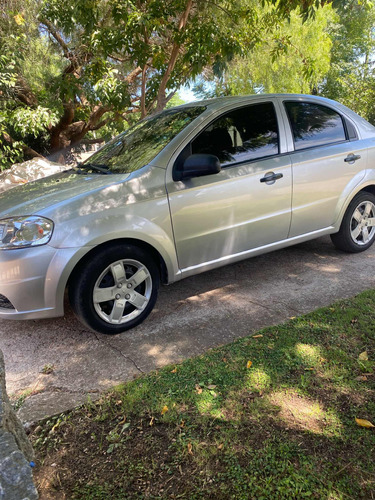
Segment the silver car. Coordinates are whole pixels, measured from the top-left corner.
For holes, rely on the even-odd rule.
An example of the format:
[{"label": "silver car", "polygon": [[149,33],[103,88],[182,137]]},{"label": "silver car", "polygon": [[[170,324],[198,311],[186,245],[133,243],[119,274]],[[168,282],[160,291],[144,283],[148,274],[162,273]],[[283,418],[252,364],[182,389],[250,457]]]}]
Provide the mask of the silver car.
[{"label": "silver car", "polygon": [[170,109],[142,121],[109,142],[80,166],[6,192],[0,198],[0,317],[6,319],[50,318],[63,315],[64,294],[67,288],[72,307],[79,319],[88,327],[100,333],[117,334],[135,326],[147,317],[155,304],[160,282],[169,284],[189,276],[250,257],[329,234],[338,249],[349,252],[362,252],[371,246],[375,237],[375,128],[346,107],[336,102],[312,96],[283,94],[225,98],[198,102]]}]

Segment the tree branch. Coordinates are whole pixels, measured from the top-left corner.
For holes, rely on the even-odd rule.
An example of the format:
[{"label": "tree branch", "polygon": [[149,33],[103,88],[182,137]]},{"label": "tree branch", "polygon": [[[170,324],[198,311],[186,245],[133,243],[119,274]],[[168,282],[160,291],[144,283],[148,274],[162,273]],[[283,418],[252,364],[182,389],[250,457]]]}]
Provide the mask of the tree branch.
[{"label": "tree branch", "polygon": [[[171,53],[167,68],[162,78],[159,88],[157,98],[157,105],[156,110],[160,111],[165,108],[166,102],[166,98],[165,93],[169,79],[174,69],[180,49],[180,43],[174,42]],[[178,27],[178,31],[181,32],[185,30],[189,15],[193,4],[193,0],[188,0],[186,6],[185,10],[182,15],[180,19]]]},{"label": "tree branch", "polygon": [[28,106],[33,108],[37,106],[38,102],[36,97],[30,88],[23,76],[19,75],[16,82],[15,90],[14,94],[17,99],[24,104]]},{"label": "tree branch", "polygon": [[[36,158],[46,159],[45,157],[28,146],[22,142],[21,146],[21,150],[22,149],[25,156],[28,157],[33,158],[38,157]],[[16,142],[10,135],[5,132],[2,133],[3,137],[6,142],[12,146]]]},{"label": "tree branch", "polygon": [[45,18],[41,18],[40,21],[46,27],[49,32],[58,43],[63,50],[63,52],[66,58],[70,60],[71,54],[71,53],[68,46],[61,36],[52,22]]},{"label": "tree branch", "polygon": [[45,18],[41,18],[40,21],[47,29],[48,31],[53,37],[60,46],[66,59],[70,60],[70,64],[64,71],[65,74],[72,73],[78,69],[79,65],[76,55],[71,51],[66,43],[63,38],[57,30],[57,29],[52,22]]},{"label": "tree branch", "polygon": [[142,73],[142,68],[139,66],[138,66],[127,75],[125,79],[129,84],[134,83],[134,81],[139,74]]}]

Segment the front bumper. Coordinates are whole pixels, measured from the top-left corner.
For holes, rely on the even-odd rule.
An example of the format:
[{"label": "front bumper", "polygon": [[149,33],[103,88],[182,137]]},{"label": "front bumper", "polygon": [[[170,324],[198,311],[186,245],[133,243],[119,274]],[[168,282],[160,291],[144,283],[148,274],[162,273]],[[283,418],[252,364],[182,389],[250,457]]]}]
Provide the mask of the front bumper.
[{"label": "front bumper", "polygon": [[65,287],[71,270],[74,266],[76,260],[74,257],[83,251],[74,248],[62,249],[56,249],[47,245],[43,246],[0,251],[0,296],[4,296],[0,302],[0,319],[32,319],[58,317],[64,314],[63,304]]}]

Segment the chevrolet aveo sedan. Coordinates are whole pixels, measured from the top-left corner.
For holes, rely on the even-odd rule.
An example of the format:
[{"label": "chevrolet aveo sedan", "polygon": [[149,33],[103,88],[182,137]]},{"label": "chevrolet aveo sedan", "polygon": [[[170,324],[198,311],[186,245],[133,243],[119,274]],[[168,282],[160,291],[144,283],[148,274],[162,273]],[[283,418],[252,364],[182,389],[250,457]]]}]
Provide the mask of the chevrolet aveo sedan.
[{"label": "chevrolet aveo sedan", "polygon": [[64,294],[67,288],[72,309],[84,324],[95,331],[110,334],[120,333],[142,322],[150,313],[156,301],[160,282],[169,284],[189,276],[250,257],[329,234],[338,249],[349,252],[361,252],[370,247],[375,240],[375,128],[346,107],[336,102],[312,96],[283,94],[225,98],[198,102],[167,110],[142,121],[110,141],[80,166],[6,192],[0,199],[0,319],[50,318],[63,315]]}]

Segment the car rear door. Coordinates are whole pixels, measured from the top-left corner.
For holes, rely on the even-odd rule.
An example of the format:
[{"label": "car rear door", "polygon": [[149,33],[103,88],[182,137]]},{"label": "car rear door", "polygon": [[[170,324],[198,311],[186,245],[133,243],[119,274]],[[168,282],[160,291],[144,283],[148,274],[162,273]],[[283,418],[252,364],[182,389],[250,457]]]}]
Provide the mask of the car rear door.
[{"label": "car rear door", "polygon": [[245,255],[249,250],[285,239],[289,231],[291,215],[291,165],[289,155],[281,154],[280,139],[285,142],[284,131],[279,128],[275,104],[271,101],[264,101],[259,103],[238,107],[224,113],[207,125],[190,141],[183,148],[175,162],[175,166],[191,154],[212,154],[219,157],[222,168],[221,173],[177,181],[173,181],[170,168],[167,174],[167,188],[176,246],[180,269],[191,274],[199,268],[209,268]]},{"label": "car rear door", "polygon": [[312,101],[284,99],[283,103],[292,144],[290,153],[292,162],[293,178],[292,218],[289,238],[332,226],[337,219],[341,205],[340,200],[348,190],[348,186],[352,185],[350,191],[358,184],[365,174],[367,158],[367,149],[358,138],[356,131],[352,123],[340,113],[328,105]]}]

